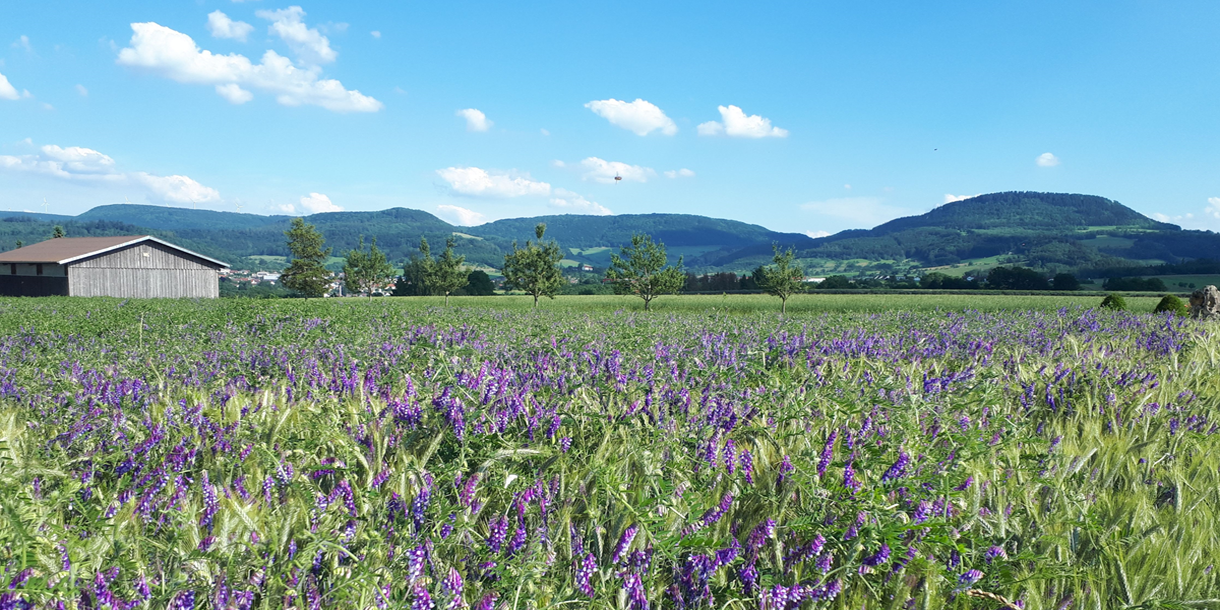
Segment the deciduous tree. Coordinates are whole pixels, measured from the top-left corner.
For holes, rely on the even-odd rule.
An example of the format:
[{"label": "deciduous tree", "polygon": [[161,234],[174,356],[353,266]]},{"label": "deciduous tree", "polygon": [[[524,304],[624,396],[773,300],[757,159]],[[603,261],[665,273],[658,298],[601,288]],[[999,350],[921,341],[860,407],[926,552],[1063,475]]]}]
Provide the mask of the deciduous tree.
[{"label": "deciduous tree", "polygon": [[519,289],[533,296],[535,309],[540,296],[546,296],[553,299],[564,281],[558,264],[562,259],[562,253],[557,242],[553,240],[544,243],[542,239],[547,226],[540,222],[534,229],[538,242],[532,243],[527,240],[524,248],[519,248],[517,243],[513,241],[513,251],[505,256],[503,271],[505,278],[505,287]]},{"label": "deciduous tree", "polygon": [[773,264],[764,267],[760,284],[760,288],[767,294],[779,297],[781,301],[781,314],[786,313],[786,300],[793,294],[804,290],[804,272],[802,267],[795,263],[795,253],[791,247],[781,253],[777,244],[773,244]]},{"label": "deciduous tree", "polygon": [[358,248],[351,251],[347,254],[343,271],[345,288],[350,292],[357,294],[366,294],[371,298],[374,290],[379,286],[386,284],[394,273],[394,268],[389,263],[385,254],[377,248],[375,236],[372,240],[369,250],[365,251],[363,236],[360,236]]},{"label": "deciduous tree", "polygon": [[606,279],[612,282],[616,293],[622,295],[636,295],[644,300],[644,310],[650,310],[650,301],[663,294],[674,294],[683,287],[685,276],[682,267],[683,260],[681,256],[675,266],[666,267],[667,259],[664,243],[654,242],[651,236],[646,234],[633,234],[631,245],[622,247],[619,255],[611,253],[611,264],[606,273]]},{"label": "deciduous tree", "polygon": [[[428,271],[425,275],[425,284],[430,292],[434,294],[444,294],[446,307],[450,294],[466,285],[468,281],[468,274],[463,268],[465,256],[455,256],[454,251],[455,241],[453,237],[448,237],[446,243],[446,249],[439,258],[431,262]],[[426,246],[426,242],[422,242],[421,246]]]}]

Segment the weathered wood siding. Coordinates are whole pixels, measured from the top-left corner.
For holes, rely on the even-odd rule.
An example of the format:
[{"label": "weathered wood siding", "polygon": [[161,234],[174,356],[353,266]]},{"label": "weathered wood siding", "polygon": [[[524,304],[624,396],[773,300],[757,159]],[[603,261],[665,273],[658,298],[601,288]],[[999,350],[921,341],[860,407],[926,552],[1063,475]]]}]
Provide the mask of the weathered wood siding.
[{"label": "weathered wood siding", "polygon": [[218,271],[215,267],[156,243],[145,242],[89,259],[70,263],[68,269],[70,296],[109,296],[129,298],[218,298]]}]

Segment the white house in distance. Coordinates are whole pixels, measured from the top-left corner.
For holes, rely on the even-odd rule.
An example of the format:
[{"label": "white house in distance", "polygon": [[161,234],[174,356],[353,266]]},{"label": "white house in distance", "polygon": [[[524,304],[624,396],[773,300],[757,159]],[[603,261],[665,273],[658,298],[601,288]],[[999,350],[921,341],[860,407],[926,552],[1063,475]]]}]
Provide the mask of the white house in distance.
[{"label": "white house in distance", "polygon": [[0,296],[107,296],[127,298],[217,298],[219,291],[219,271],[229,267],[226,263],[195,253],[152,236],[142,236],[56,238],[0,254]]}]

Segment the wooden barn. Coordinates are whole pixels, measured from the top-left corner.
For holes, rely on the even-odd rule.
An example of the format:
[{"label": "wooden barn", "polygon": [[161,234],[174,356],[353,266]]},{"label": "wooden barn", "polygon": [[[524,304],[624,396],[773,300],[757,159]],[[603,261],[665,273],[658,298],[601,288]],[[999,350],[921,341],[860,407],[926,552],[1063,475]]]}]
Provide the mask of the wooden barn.
[{"label": "wooden barn", "polygon": [[219,290],[219,273],[227,264],[187,250],[151,236],[56,238],[0,254],[0,296],[106,296],[130,298],[217,298]]}]

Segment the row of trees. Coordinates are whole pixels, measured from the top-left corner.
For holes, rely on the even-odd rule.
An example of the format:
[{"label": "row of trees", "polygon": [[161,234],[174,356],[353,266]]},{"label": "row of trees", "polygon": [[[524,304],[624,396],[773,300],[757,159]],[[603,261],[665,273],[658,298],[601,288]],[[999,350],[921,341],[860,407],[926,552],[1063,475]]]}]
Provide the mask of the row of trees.
[{"label": "row of trees", "polygon": [[[668,266],[665,245],[646,234],[634,234],[630,245],[611,255],[611,264],[604,276],[618,294],[642,298],[646,311],[657,296],[678,293],[687,281],[681,256],[676,265]],[[505,255],[503,269],[505,288],[520,290],[532,296],[535,308],[541,297],[554,298],[565,282],[560,265],[563,255],[556,240],[543,241],[547,225],[540,223],[535,227],[536,242],[527,240],[522,247],[514,240],[511,253]],[[464,269],[465,257],[454,253],[455,240],[450,237],[442,254],[435,258],[426,239],[421,238],[418,255],[413,255],[406,266],[394,294],[430,294],[448,297],[486,273],[479,271],[470,272]],[[333,249],[324,247],[324,239],[317,228],[296,217],[285,234],[293,260],[281,275],[281,284],[308,297],[321,297],[329,291],[333,276],[324,266]],[[345,286],[349,292],[369,295],[388,284],[394,274],[394,268],[373,238],[367,250],[362,236],[358,247],[346,254],[343,272]],[[795,254],[792,249],[781,252],[776,245],[772,265],[760,269],[755,275],[759,288],[781,299],[781,310],[786,312],[786,299],[803,288],[804,271],[795,262]]]}]

